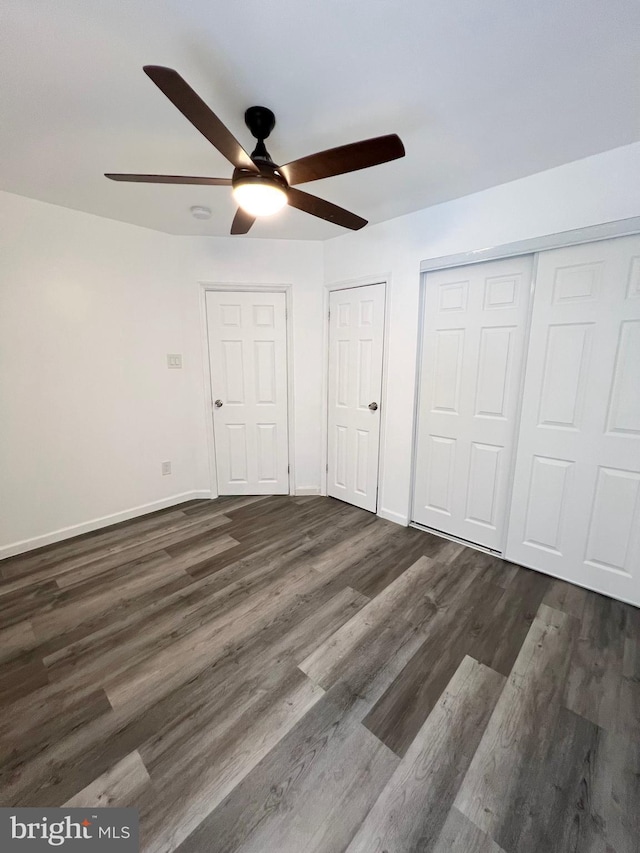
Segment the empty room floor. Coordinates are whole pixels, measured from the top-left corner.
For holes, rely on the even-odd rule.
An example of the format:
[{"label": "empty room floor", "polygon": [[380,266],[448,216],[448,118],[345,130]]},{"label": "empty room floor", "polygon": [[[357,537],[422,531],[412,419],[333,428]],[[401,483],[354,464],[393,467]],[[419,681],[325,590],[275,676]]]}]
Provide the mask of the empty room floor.
[{"label": "empty room floor", "polygon": [[224,498],[186,504],[1,562],[0,596],[1,806],[134,806],[140,811],[141,850],[189,853],[399,853],[403,851],[470,853],[637,852],[640,835],[640,610],[414,529],[403,528],[330,498]]}]

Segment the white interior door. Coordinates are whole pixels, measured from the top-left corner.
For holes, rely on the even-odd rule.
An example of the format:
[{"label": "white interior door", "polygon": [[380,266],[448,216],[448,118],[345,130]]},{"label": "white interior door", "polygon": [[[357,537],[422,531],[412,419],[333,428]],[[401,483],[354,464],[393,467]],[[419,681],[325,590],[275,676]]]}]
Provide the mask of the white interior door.
[{"label": "white interior door", "polygon": [[330,292],[329,376],[328,399],[328,494],[375,513],[377,504],[378,467],[385,297],[385,285],[383,283]]},{"label": "white interior door", "polygon": [[532,269],[532,255],[427,273],[425,284],[422,356],[412,518],[418,523],[500,552],[504,546],[507,502],[512,469],[512,463]]},{"label": "white interior door", "polygon": [[206,296],[211,386],[213,404],[214,437],[218,490],[220,495],[246,495],[285,494],[289,492],[286,313],[285,293],[207,291]]},{"label": "white interior door", "polygon": [[507,550],[507,558],[640,606],[640,237],[632,236],[544,252],[539,255],[534,305]]}]

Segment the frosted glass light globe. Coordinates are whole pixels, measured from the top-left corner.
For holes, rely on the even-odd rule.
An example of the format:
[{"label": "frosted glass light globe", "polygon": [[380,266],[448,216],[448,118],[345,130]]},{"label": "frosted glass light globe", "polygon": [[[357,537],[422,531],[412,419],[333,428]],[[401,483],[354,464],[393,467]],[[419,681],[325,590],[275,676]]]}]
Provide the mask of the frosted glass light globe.
[{"label": "frosted glass light globe", "polygon": [[273,215],[287,203],[287,196],[283,189],[273,184],[254,182],[248,182],[234,187],[233,194],[239,206],[249,214],[257,217]]}]

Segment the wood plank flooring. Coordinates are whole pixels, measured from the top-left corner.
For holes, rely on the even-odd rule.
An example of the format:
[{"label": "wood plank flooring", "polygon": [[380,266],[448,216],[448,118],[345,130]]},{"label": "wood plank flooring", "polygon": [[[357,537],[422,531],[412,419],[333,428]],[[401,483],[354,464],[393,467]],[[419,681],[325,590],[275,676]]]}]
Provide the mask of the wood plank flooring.
[{"label": "wood plank flooring", "polygon": [[140,811],[142,850],[148,853],[567,853],[636,853],[640,848],[640,610],[414,529],[403,528],[330,498],[246,497],[192,502],[0,562],[0,806],[133,806]]}]

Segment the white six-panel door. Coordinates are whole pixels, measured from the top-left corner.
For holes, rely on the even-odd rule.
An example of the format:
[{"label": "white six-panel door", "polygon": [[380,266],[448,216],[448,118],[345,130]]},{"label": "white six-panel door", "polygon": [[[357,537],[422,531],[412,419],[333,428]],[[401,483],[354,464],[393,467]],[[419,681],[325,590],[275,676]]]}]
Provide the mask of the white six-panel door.
[{"label": "white six-panel door", "polygon": [[512,507],[506,556],[511,560],[640,605],[640,237],[634,236],[543,252],[539,256]]},{"label": "white six-panel door", "polygon": [[512,464],[531,278],[532,255],[432,272],[426,275],[424,301],[423,334],[412,519],[420,524],[498,551],[504,547],[507,504],[512,474]]},{"label": "white six-panel door", "polygon": [[218,490],[221,495],[287,494],[289,490],[286,314],[285,293],[206,291],[206,302],[211,384],[213,406],[214,436]]},{"label": "white six-panel door", "polygon": [[328,393],[328,463],[327,494],[375,513],[377,502],[378,463],[385,299],[385,285],[383,283],[330,292],[329,372]]}]

